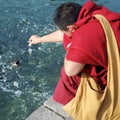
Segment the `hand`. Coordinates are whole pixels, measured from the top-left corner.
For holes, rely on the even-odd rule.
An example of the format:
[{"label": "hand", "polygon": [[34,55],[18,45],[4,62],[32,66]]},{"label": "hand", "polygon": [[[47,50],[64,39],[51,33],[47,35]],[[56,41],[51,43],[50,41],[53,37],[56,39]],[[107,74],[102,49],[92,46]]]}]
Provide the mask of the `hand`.
[{"label": "hand", "polygon": [[29,46],[31,46],[33,44],[37,44],[42,42],[42,37],[41,37],[37,35],[32,35],[29,39],[28,43],[29,41]]}]

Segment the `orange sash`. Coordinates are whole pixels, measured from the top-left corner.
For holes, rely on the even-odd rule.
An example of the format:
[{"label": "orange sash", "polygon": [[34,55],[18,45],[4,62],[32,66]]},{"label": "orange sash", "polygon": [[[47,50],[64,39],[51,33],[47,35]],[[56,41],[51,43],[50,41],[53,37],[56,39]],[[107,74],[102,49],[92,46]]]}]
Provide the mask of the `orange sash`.
[{"label": "orange sash", "polygon": [[96,82],[92,77],[88,76],[84,73],[82,73],[80,86],[79,86],[75,97],[66,105],[62,108],[75,120],[120,120],[120,77],[120,57],[119,52],[114,33],[109,23],[106,18],[101,15],[95,15],[96,19],[98,19],[100,22],[104,30],[106,36],[107,44],[108,62],[108,68],[107,81],[107,85],[103,92],[102,90],[101,92],[99,85]]}]

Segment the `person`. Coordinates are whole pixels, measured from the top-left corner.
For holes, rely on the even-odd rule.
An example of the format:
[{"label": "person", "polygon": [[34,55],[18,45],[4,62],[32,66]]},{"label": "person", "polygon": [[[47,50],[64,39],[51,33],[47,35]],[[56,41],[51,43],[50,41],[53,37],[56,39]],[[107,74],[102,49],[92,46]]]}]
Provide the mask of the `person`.
[{"label": "person", "polygon": [[61,70],[60,74],[60,78],[54,92],[53,97],[54,100],[64,105],[65,105],[75,97],[77,89],[80,84],[81,80],[81,74],[83,71],[87,74],[95,79],[99,84],[102,90],[106,88],[105,87],[107,83],[107,78],[108,64],[107,55],[106,40],[104,32],[102,27],[100,23],[94,16],[94,15],[99,14],[103,15],[110,23],[116,37],[119,50],[120,50],[120,14],[111,11],[107,8],[103,6],[100,6],[95,3],[91,1],[87,1],[83,6],[77,3],[73,2],[69,2],[61,4],[56,10],[54,16],[54,22],[57,27],[57,30],[47,35],[41,37],[37,35],[32,35],[29,40],[29,45],[45,42],[63,42],[64,47],[66,51],[66,54],[64,60],[64,64]]}]

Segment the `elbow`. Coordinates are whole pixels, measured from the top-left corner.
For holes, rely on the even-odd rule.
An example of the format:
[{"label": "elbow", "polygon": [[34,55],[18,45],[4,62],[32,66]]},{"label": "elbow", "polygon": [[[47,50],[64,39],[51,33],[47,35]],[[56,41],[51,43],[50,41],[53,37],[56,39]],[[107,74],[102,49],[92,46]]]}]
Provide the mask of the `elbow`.
[{"label": "elbow", "polygon": [[78,62],[69,61],[65,59],[64,66],[65,72],[67,76],[75,76],[79,74],[82,70],[84,68],[85,64],[77,63]]},{"label": "elbow", "polygon": [[65,71],[66,75],[70,77],[70,76],[74,76],[78,74],[77,72],[69,69],[65,69]]}]

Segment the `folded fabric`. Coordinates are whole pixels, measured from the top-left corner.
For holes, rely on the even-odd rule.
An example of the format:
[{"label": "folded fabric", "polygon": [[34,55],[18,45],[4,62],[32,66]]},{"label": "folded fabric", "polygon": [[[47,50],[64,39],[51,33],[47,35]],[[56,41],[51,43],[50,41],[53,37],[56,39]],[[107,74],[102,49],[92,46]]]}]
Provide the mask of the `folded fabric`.
[{"label": "folded fabric", "polygon": [[75,120],[119,120],[120,118],[120,101],[119,103],[120,97],[120,79],[119,75],[120,71],[120,57],[118,47],[114,33],[109,23],[105,17],[101,15],[94,15],[96,19],[98,19],[100,22],[104,30],[107,42],[107,46],[108,62],[108,68],[107,81],[107,85],[103,92],[97,83],[93,78],[89,76],[84,73],[82,73],[80,86],[79,86],[75,97],[66,105],[62,108]]}]

